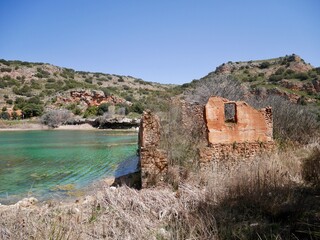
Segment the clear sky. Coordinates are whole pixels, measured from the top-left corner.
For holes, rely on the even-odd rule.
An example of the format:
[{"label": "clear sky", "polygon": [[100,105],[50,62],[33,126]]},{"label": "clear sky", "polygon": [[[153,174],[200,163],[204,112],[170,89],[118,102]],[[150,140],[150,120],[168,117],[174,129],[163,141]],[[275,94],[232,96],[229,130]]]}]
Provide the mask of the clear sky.
[{"label": "clear sky", "polygon": [[225,0],[98,0],[0,0],[0,58],[8,60],[17,60],[48,63],[77,70],[92,71],[133,76],[154,82],[180,84],[202,77],[224,62],[231,61],[245,61],[278,57],[294,53],[299,55],[314,66],[320,67],[320,0]]}]

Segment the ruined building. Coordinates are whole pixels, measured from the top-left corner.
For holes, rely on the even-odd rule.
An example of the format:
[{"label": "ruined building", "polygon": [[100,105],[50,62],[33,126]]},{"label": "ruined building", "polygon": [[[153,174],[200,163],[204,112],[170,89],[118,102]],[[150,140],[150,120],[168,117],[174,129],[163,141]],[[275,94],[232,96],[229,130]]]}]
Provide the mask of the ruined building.
[{"label": "ruined building", "polygon": [[[196,126],[200,137],[197,144],[198,154],[197,164],[201,167],[205,167],[213,161],[232,160],[239,158],[250,158],[262,152],[271,150],[274,146],[273,135],[272,109],[268,107],[258,110],[250,106],[246,102],[240,101],[235,102],[219,97],[211,97],[205,106],[197,104],[190,104],[183,102],[179,102],[182,116],[182,125],[188,132]],[[140,160],[142,179],[142,187],[148,186],[156,179],[160,179],[164,177],[168,169],[168,159],[165,151],[160,148],[160,140],[161,130],[159,118],[154,114],[149,111],[143,113],[140,130],[139,137]]]}]

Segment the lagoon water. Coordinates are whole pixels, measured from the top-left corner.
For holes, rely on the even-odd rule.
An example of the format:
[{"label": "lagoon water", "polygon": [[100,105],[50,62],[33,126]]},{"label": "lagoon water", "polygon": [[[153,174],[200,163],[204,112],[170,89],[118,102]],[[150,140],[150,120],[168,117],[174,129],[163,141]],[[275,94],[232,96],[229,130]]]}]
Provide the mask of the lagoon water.
[{"label": "lagoon water", "polygon": [[118,176],[134,171],[137,165],[136,148],[137,150],[137,134],[127,134],[123,132],[107,131],[22,131],[0,132],[0,203],[12,203],[24,197],[33,196],[39,199],[46,199],[57,196],[61,196],[67,192],[71,192],[75,193],[89,186],[94,182],[100,179],[115,175]]}]

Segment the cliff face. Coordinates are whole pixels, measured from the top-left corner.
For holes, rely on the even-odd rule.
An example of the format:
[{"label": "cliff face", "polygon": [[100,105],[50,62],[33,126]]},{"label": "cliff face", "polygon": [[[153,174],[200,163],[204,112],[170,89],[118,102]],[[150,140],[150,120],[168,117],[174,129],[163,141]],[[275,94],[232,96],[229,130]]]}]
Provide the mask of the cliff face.
[{"label": "cliff face", "polygon": [[125,104],[129,106],[133,104],[132,103],[122,98],[113,95],[105,96],[105,94],[103,91],[95,90],[74,90],[69,92],[69,94],[65,94],[68,96],[58,96],[56,104],[68,104],[72,103],[83,104],[89,106],[98,106],[103,103],[109,103],[114,105],[121,104]]}]

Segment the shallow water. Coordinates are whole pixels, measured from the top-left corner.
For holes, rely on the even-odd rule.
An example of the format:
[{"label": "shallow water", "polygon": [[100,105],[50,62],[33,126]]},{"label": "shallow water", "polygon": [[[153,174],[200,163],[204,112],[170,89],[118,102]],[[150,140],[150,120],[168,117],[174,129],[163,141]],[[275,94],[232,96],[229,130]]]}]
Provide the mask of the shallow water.
[{"label": "shallow water", "polygon": [[134,171],[137,165],[136,151],[137,147],[137,135],[106,131],[16,131],[12,132],[0,132],[0,203],[11,203],[28,196],[34,196],[41,200],[57,196],[61,196],[66,193],[75,195],[95,181],[109,176],[122,175]]}]

